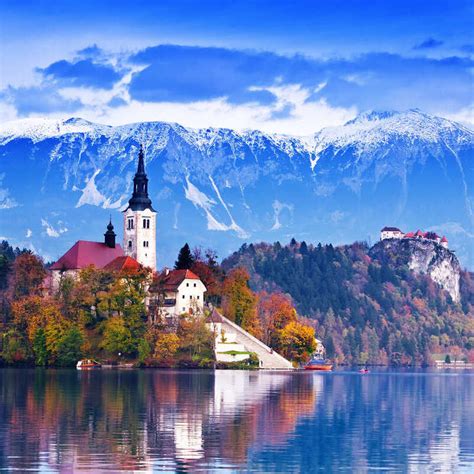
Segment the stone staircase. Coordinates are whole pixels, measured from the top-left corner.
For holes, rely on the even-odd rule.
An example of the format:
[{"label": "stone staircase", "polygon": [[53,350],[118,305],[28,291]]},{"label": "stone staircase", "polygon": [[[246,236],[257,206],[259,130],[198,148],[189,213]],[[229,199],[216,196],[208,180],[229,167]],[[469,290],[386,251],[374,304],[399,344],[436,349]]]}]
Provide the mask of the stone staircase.
[{"label": "stone staircase", "polygon": [[260,361],[260,369],[289,370],[293,369],[292,363],[266,345],[244,330],[239,326],[225,317],[214,309],[213,312],[213,318],[215,321],[220,320],[222,330],[226,333],[235,334],[235,342],[244,346],[247,351],[256,353]]}]

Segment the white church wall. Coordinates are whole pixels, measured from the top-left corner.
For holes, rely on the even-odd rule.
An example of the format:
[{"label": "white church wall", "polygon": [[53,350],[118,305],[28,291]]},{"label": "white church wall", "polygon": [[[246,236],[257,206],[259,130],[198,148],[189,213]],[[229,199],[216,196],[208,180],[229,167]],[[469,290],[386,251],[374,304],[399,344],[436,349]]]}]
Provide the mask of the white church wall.
[{"label": "white church wall", "polygon": [[[125,254],[135,259],[144,266],[150,268],[155,271],[156,269],[156,213],[148,209],[141,211],[135,211],[128,209],[124,214],[124,240],[123,245]],[[149,223],[149,228],[144,228],[143,222],[145,218]],[[131,218],[133,223],[133,228],[130,228],[129,221]]]}]

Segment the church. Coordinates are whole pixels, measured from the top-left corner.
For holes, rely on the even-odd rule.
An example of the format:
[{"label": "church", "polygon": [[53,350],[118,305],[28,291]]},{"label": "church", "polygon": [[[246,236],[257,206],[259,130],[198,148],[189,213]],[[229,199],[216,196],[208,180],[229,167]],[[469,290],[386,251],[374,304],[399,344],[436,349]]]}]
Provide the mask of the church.
[{"label": "church", "polygon": [[[50,267],[50,273],[45,284],[48,292],[52,294],[58,290],[61,279],[66,275],[77,279],[81,270],[90,266],[114,272],[144,268],[150,269],[153,280],[150,290],[156,289],[160,286],[158,282],[166,280],[166,291],[173,293],[173,298],[168,297],[165,302],[161,303],[167,314],[177,315],[190,310],[190,300],[199,307],[203,307],[205,287],[199,278],[190,271],[183,275],[181,270],[165,270],[166,278],[157,273],[156,250],[156,218],[157,214],[152,205],[148,190],[149,181],[145,170],[144,147],[140,147],[137,170],[133,179],[133,192],[127,206],[123,211],[123,246],[117,243],[113,224],[110,219],[102,242],[79,240],[62,256]],[[182,295],[182,288],[179,297],[184,296],[185,300],[179,299],[176,295],[179,286],[183,283],[189,287],[191,281],[192,291]]]}]

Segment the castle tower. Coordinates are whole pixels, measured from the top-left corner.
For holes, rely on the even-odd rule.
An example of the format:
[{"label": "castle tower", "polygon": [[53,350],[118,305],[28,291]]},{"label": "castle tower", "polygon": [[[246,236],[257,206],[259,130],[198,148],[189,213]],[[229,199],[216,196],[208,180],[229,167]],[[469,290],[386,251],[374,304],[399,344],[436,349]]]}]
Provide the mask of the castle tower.
[{"label": "castle tower", "polygon": [[140,148],[137,171],[134,178],[134,187],[132,196],[127,207],[124,212],[124,241],[123,246],[125,254],[135,259],[144,266],[156,271],[156,212],[152,206],[151,200],[148,195],[148,179],[145,171],[143,147]]}]

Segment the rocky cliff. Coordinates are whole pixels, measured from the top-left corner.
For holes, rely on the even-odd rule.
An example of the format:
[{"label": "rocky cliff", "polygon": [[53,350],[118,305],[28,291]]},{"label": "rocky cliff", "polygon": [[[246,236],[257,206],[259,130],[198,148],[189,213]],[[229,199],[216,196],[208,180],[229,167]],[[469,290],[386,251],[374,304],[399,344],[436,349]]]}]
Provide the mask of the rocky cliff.
[{"label": "rocky cliff", "polygon": [[437,283],[446,290],[447,290],[455,302],[460,301],[460,265],[458,260],[454,253],[433,241],[425,239],[408,239],[389,239],[379,242],[371,248],[368,255],[382,262],[397,266],[406,265],[413,271],[420,274],[427,274]]}]

